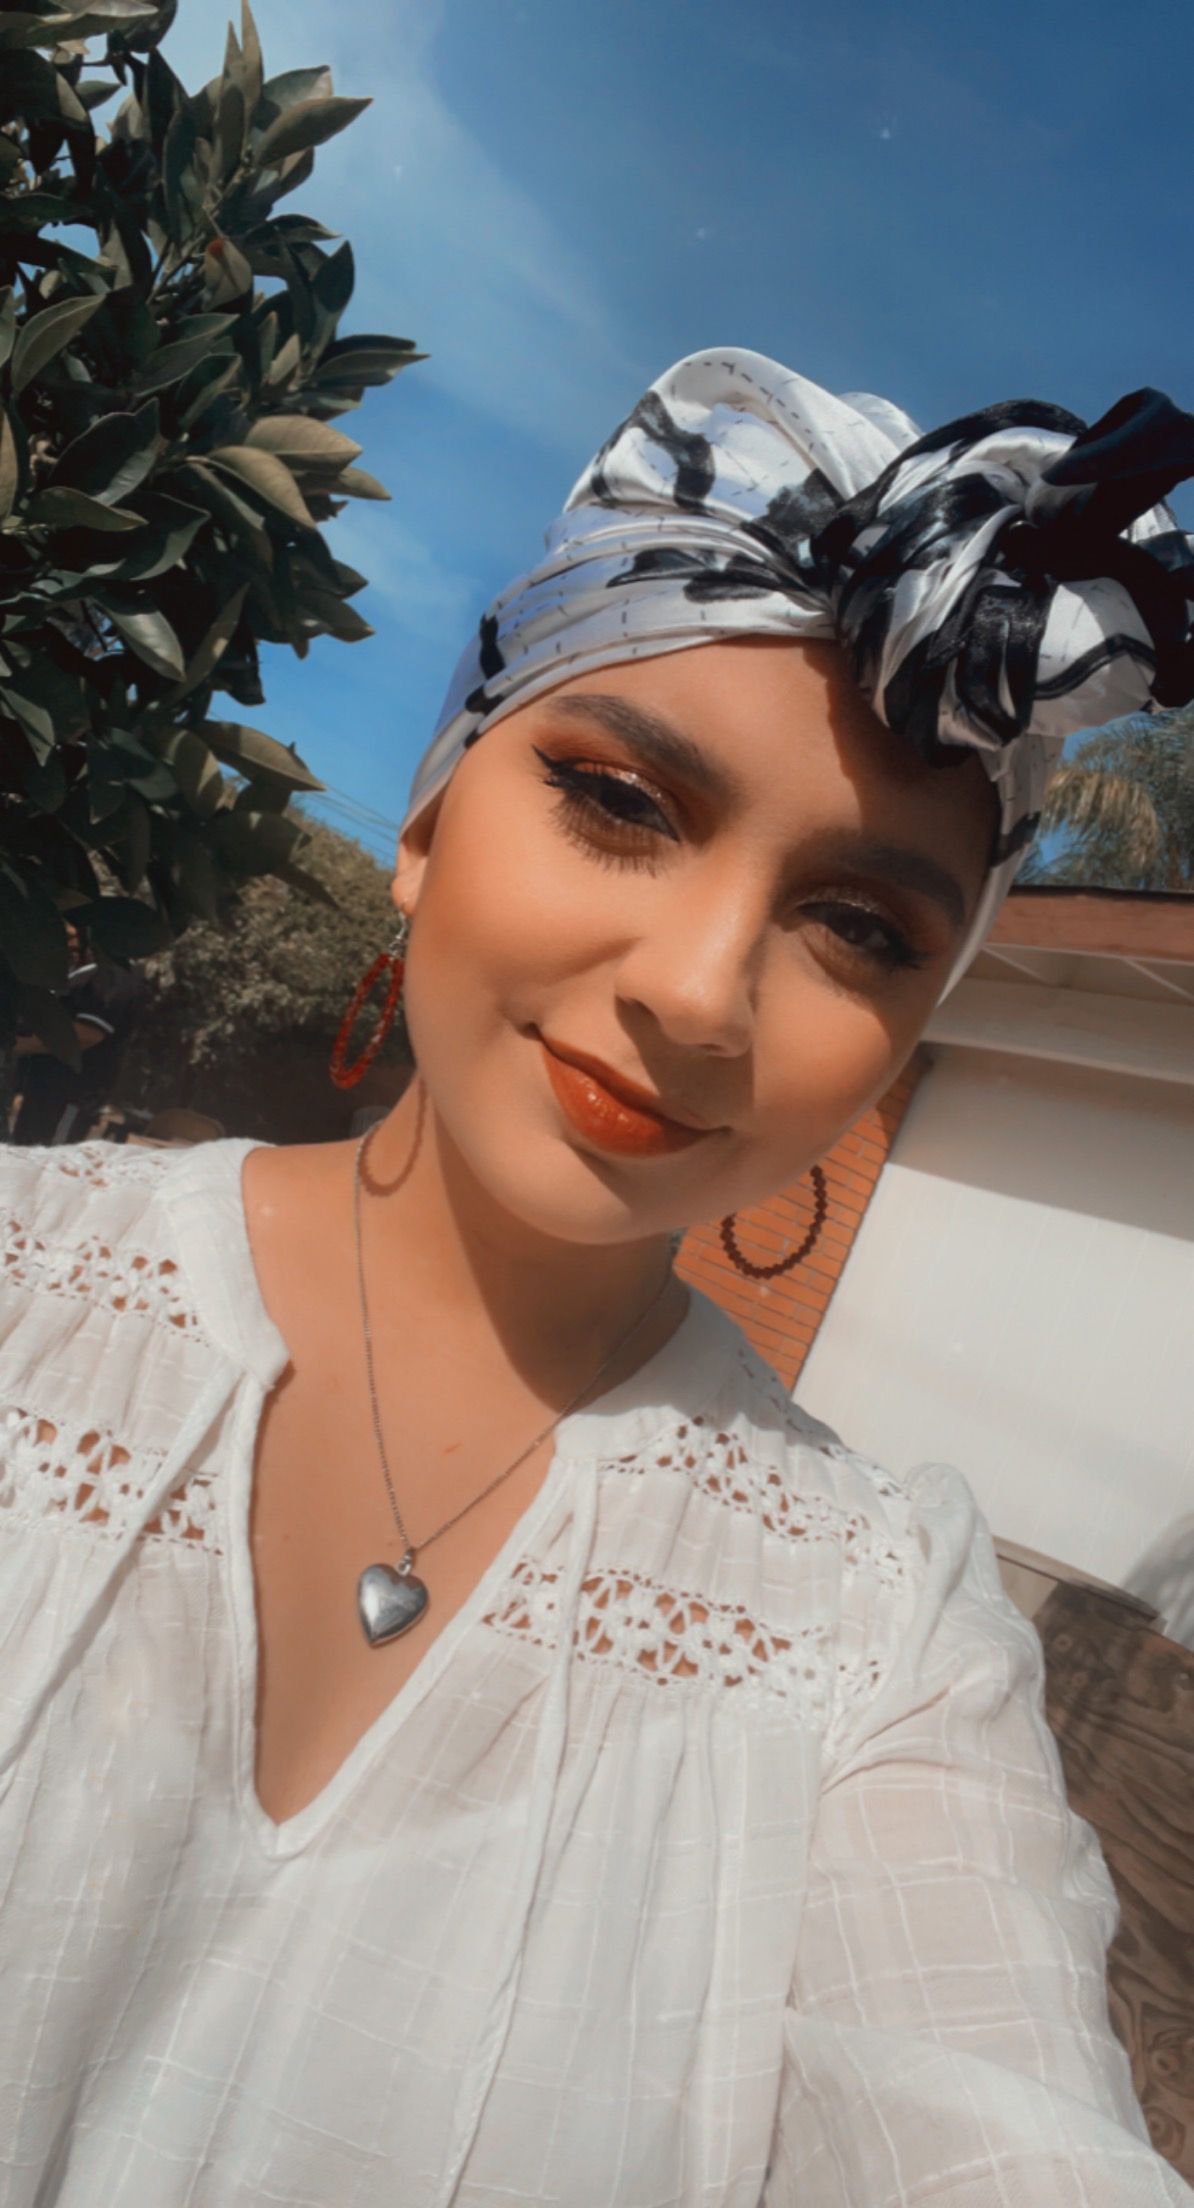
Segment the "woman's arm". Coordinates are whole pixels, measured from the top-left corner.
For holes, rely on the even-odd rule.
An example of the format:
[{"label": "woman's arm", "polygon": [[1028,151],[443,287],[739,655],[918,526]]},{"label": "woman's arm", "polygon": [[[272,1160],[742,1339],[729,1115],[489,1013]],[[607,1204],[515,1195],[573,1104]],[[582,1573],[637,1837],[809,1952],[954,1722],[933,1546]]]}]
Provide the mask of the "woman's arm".
[{"label": "woman's arm", "polygon": [[921,1558],[897,1637],[897,1654],[869,1707],[832,1743],[813,1843],[809,1890],[785,2031],[785,2066],[766,2208],[921,2208],[1194,2208],[1194,2194],[1149,2145],[1124,2051],[1109,2028],[1104,1955],[1115,1924],[1115,1900],[1093,1833],[1067,1810],[1057,1753],[1042,1712],[1040,1643],[1002,1595],[990,1539],[958,1475],[933,1469],[915,1477],[913,1527]]}]

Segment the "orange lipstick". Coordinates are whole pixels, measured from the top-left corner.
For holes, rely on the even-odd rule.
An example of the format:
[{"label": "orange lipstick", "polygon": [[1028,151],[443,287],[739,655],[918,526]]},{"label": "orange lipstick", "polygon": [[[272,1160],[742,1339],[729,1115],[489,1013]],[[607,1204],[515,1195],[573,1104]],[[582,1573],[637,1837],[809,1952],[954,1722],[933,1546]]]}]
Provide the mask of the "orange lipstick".
[{"label": "orange lipstick", "polygon": [[575,1131],[596,1146],[617,1155],[642,1157],[667,1154],[690,1146],[715,1131],[711,1128],[682,1122],[663,1113],[644,1092],[596,1060],[574,1053],[564,1054],[558,1045],[549,1044],[541,1038],[545,1065],[558,1104]]}]

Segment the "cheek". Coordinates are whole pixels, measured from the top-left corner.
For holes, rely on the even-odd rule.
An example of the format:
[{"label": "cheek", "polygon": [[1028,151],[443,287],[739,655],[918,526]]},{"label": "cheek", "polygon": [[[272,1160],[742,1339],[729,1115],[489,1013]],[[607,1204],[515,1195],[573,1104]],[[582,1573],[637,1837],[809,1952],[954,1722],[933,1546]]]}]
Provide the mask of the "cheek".
[{"label": "cheek", "polygon": [[543,981],[583,956],[577,889],[559,847],[561,841],[524,793],[511,803],[500,788],[485,789],[479,775],[466,804],[443,808],[419,892],[407,984],[407,1016],[413,1042],[426,1071],[449,1041],[458,1048],[484,1046],[486,1031],[527,1017]]},{"label": "cheek", "polygon": [[920,1018],[911,1014],[897,1022],[852,999],[818,990],[805,1004],[789,1006],[757,1053],[758,1080],[750,1159],[742,1161],[756,1201],[791,1183],[830,1148],[893,1082],[914,1047],[920,1030]]}]

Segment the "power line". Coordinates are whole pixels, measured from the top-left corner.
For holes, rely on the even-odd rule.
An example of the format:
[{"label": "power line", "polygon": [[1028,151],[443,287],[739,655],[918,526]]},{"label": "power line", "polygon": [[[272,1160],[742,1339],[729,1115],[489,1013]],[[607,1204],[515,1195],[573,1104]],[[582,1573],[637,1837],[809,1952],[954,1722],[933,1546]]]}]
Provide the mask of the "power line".
[{"label": "power line", "polygon": [[397,836],[400,829],[400,823],[377,809],[367,805],[351,793],[328,783],[323,794],[342,807],[352,810],[363,818],[367,818],[383,829]]}]

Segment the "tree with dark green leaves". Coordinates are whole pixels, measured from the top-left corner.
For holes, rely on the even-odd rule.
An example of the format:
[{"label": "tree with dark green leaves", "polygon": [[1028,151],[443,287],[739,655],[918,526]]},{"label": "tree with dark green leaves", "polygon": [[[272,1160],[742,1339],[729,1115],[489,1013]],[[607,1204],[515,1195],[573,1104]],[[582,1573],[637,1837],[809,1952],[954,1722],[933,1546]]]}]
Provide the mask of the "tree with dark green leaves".
[{"label": "tree with dark green leaves", "polygon": [[287,809],[291,794],[321,786],[292,750],[228,712],[262,704],[259,643],[289,644],[301,657],[322,633],[351,641],[372,633],[350,602],[366,579],[334,557],[320,530],[348,498],[388,495],[357,463],[361,448],[332,423],[419,355],[405,338],[338,334],[355,282],[352,253],[317,221],[279,205],[311,176],[316,148],[353,121],[367,101],[337,97],[323,67],[268,78],[247,4],[239,38],[230,27],[221,74],[189,94],[160,51],[178,0],[0,0],[0,1045],[24,1031],[72,1061],[78,1046],[58,996],[68,975],[67,919],[82,927],[100,960],[138,958],[166,945],[196,917],[217,921],[249,878],[269,873],[313,896],[328,894],[301,863],[307,826]]},{"label": "tree with dark green leaves", "polygon": [[1039,843],[1019,876],[1022,882],[1089,884],[1113,888],[1194,893],[1194,706],[1167,711],[1129,715],[1083,738],[1056,776],[1046,796]]}]

